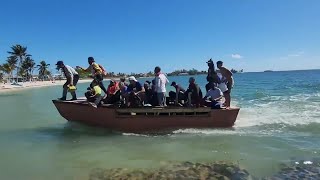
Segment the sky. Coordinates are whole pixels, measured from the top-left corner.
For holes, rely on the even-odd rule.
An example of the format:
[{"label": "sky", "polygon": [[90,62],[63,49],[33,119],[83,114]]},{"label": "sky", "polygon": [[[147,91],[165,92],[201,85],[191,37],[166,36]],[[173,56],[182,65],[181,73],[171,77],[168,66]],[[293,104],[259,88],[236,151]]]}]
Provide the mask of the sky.
[{"label": "sky", "polygon": [[75,1],[69,0],[2,0],[0,8],[0,63],[4,62],[12,45],[19,44],[28,47],[28,52],[36,62],[44,60],[53,65],[58,60],[62,60],[67,64],[73,66],[87,66],[87,57],[92,56],[110,72],[144,72],[153,71],[155,66],[160,66],[164,72],[170,72],[174,70],[195,68],[202,71],[207,69],[206,61],[212,57],[214,61],[222,60],[227,68],[243,69],[248,72],[268,70],[320,69],[320,0],[314,0],[187,0],[79,0]]}]

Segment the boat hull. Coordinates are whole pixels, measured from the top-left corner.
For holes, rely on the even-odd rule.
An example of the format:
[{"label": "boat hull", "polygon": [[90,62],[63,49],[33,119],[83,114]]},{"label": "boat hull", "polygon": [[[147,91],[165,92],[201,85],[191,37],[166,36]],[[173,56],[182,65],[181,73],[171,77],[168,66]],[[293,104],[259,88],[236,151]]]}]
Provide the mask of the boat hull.
[{"label": "boat hull", "polygon": [[233,126],[236,120],[240,108],[222,109],[198,108],[177,108],[173,107],[163,108],[138,108],[134,109],[128,108],[118,108],[104,107],[94,108],[89,106],[86,102],[82,101],[73,102],[53,100],[53,102],[61,116],[67,119],[65,120],[83,123],[88,125],[102,127],[117,131],[138,133],[143,132],[152,132],[185,128],[212,128],[223,127],[225,128]]}]

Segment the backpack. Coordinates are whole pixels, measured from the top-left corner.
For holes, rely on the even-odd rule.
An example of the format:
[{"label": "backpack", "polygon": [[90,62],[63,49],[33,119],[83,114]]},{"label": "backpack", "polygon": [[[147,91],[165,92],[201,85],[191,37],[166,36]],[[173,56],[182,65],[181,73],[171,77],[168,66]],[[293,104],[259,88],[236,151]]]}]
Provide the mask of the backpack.
[{"label": "backpack", "polygon": [[103,75],[106,75],[107,73],[105,69],[102,65],[98,64],[102,71]]}]

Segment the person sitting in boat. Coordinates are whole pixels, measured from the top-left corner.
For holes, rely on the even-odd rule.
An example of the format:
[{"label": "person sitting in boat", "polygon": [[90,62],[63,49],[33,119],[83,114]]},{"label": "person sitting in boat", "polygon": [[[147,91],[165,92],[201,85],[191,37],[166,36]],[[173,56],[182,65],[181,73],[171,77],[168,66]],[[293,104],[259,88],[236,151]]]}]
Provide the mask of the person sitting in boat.
[{"label": "person sitting in boat", "polygon": [[151,82],[152,97],[151,104],[153,106],[158,106],[158,100],[156,88],[156,82],[155,77]]},{"label": "person sitting in boat", "polygon": [[212,89],[210,88],[213,84],[214,83],[219,83],[219,80],[217,74],[215,70],[214,61],[213,63],[212,59],[211,59],[207,62],[208,68],[207,80],[208,82],[205,87],[206,87],[206,89],[207,93],[209,89]]},{"label": "person sitting in boat", "polygon": [[150,81],[146,81],[144,84],[145,94],[145,104],[152,104],[152,99],[154,94],[152,89],[151,87],[151,83]]},{"label": "person sitting in boat", "polygon": [[[103,83],[103,77],[106,73],[105,69],[102,66],[95,62],[94,58],[92,57],[88,57],[88,59],[89,67],[85,69],[79,66],[77,66],[77,68],[87,72],[91,72],[92,74],[93,79],[98,82],[100,87],[104,92],[106,95],[107,93],[107,91]],[[93,87],[93,85],[90,86]]]},{"label": "person sitting in boat", "polygon": [[186,94],[188,101],[187,106],[190,107],[194,106],[199,107],[203,96],[202,93],[201,89],[195,81],[195,79],[194,77],[190,77],[189,80],[189,86],[186,92]]},{"label": "person sitting in boat", "polygon": [[227,86],[228,90],[224,93],[224,98],[225,96],[226,101],[225,103],[227,108],[231,107],[230,106],[231,100],[231,91],[233,87],[234,84],[233,73],[228,69],[223,66],[223,62],[222,61],[218,61],[217,63],[217,67],[218,67],[223,77],[225,77],[227,82]]},{"label": "person sitting in boat", "polygon": [[[177,84],[174,80],[171,84],[171,87],[172,85],[175,89],[175,92],[169,92],[169,96],[170,98],[172,95],[172,98],[174,98],[175,105],[178,105],[179,103],[182,104],[185,102],[181,102],[186,100],[185,93],[186,91],[181,85]],[[170,97],[170,93],[171,95]]]},{"label": "person sitting in boat", "polygon": [[119,89],[120,90],[118,82],[114,81],[116,80],[111,79],[110,82],[110,83],[107,89],[107,96],[103,101],[104,103],[109,104],[114,104],[120,101],[120,93]]},{"label": "person sitting in boat", "polygon": [[166,106],[166,84],[170,82],[169,81],[165,75],[161,72],[161,68],[158,66],[154,68],[155,78],[155,88],[157,93],[158,103],[159,106]]},{"label": "person sitting in boat", "polygon": [[68,89],[72,96],[72,99],[70,100],[77,100],[76,94],[75,90],[76,90],[75,86],[76,86],[79,79],[79,76],[75,69],[70,66],[66,65],[65,65],[63,61],[58,61],[56,64],[58,70],[62,69],[62,71],[67,79],[66,83],[63,86],[63,90],[62,97],[58,99],[61,100],[66,100]]},{"label": "person sitting in boat", "polygon": [[145,90],[143,86],[141,84],[134,76],[130,76],[129,79],[130,84],[129,85],[127,89],[127,93],[126,97],[127,101],[127,106],[130,107],[135,107],[140,106],[142,105],[144,100],[145,100]]},{"label": "person sitting in boat", "polygon": [[126,79],[125,77],[121,77],[120,80],[120,82],[122,82],[127,86],[128,86],[128,82],[127,84]]},{"label": "person sitting in boat", "polygon": [[221,90],[216,86],[218,85],[214,83],[207,93],[203,99],[204,103],[206,106],[210,106],[213,109],[221,109],[223,105],[222,98],[223,98],[223,94]]},{"label": "person sitting in boat", "polygon": [[102,90],[100,86],[100,82],[98,80],[94,80],[91,84],[92,88],[90,87],[89,86],[87,93],[86,91],[85,95],[89,103],[92,107],[97,108],[100,104],[100,103],[103,98],[102,94]]},{"label": "person sitting in boat", "polygon": [[221,93],[226,93],[228,90],[227,83],[227,79],[223,76],[222,75],[220,72],[220,70],[217,70],[217,74],[219,78],[219,83],[217,87],[223,92]]},{"label": "person sitting in boat", "polygon": [[120,96],[120,100],[122,105],[126,104],[127,90],[128,87],[127,86],[124,82],[119,82]]}]

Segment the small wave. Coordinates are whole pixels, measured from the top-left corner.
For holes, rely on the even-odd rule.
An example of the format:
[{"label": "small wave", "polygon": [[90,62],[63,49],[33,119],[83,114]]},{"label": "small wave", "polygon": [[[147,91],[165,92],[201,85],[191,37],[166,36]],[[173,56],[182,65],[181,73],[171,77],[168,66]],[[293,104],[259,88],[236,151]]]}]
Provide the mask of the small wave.
[{"label": "small wave", "polygon": [[282,133],[282,131],[280,130],[275,129],[271,130],[264,130],[264,128],[256,127],[258,128],[248,128],[236,129],[238,128],[232,129],[187,129],[180,129],[172,132],[176,135],[181,134],[206,135],[211,136],[213,136],[211,135],[218,136],[234,135],[245,136],[255,136],[257,137],[268,136]]},{"label": "small wave", "polygon": [[195,129],[191,128],[189,129],[181,129],[173,131],[173,134],[202,134],[207,135],[218,134],[222,134],[227,135],[225,134],[231,135],[239,133],[235,131],[228,129],[230,130],[225,129],[227,130],[213,129]]},{"label": "small wave", "polygon": [[127,136],[131,136],[144,137],[154,137],[156,136],[145,135],[147,134],[142,134],[128,133],[122,133],[122,135]]},{"label": "small wave", "polygon": [[301,125],[313,123],[320,123],[320,93],[314,93],[312,94],[299,94],[288,96],[270,96],[264,97],[260,99],[255,99],[245,102],[241,101],[237,102],[241,108],[238,118],[236,122],[235,127],[242,127],[255,126],[269,124],[276,124]]}]

